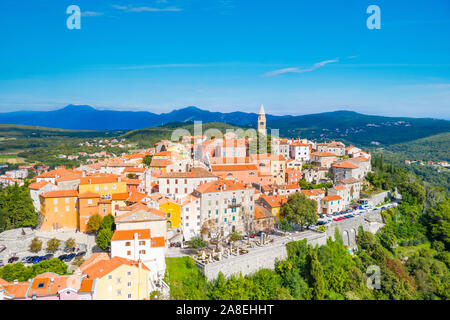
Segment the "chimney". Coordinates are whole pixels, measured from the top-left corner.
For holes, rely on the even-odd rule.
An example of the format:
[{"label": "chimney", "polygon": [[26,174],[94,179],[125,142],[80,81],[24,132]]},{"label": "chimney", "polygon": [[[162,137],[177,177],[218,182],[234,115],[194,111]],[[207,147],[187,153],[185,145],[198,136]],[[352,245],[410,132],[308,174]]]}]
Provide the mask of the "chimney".
[{"label": "chimney", "polygon": [[18,280],[16,279],[13,281],[14,285],[17,285],[18,284]]},{"label": "chimney", "polygon": [[50,279],[50,283],[52,283],[53,284],[55,280],[56,279],[52,278]]}]

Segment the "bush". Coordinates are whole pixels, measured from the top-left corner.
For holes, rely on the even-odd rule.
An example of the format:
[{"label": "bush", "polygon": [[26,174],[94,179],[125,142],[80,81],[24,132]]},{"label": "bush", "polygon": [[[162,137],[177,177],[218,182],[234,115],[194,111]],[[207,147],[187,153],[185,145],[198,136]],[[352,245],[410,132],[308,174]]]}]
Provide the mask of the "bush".
[{"label": "bush", "polygon": [[59,239],[55,238],[48,240],[47,243],[47,250],[50,251],[55,251],[59,248],[61,241]]},{"label": "bush", "polygon": [[42,241],[35,237],[32,241],[29,248],[33,252],[37,252],[41,250],[42,248]]},{"label": "bush", "polygon": [[205,241],[199,236],[195,237],[193,237],[189,242],[191,248],[195,249],[199,249],[207,246],[208,243]]}]

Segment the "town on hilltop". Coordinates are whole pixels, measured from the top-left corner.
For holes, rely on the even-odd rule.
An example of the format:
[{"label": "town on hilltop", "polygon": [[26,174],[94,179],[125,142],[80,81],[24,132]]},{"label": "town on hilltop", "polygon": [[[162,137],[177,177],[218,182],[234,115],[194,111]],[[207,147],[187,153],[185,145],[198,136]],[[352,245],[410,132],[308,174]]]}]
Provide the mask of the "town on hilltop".
[{"label": "town on hilltop", "polygon": [[[339,224],[369,213],[376,205],[387,203],[386,197],[361,193],[366,185],[365,178],[371,171],[371,154],[356,147],[338,141],[318,142],[302,138],[292,139],[272,137],[268,140],[265,112],[261,105],[257,127],[257,136],[245,137],[229,131],[219,138],[202,135],[183,135],[178,141],[162,140],[153,147],[129,154],[111,155],[104,151],[93,154],[63,155],[59,157],[84,157],[83,164],[76,168],[58,167],[52,170],[46,165],[25,165],[2,176],[0,182],[4,185],[22,184],[31,170],[37,174],[28,188],[35,209],[42,214],[37,229],[23,228],[9,230],[0,234],[0,258],[11,263],[18,261],[30,265],[51,258],[54,254],[42,256],[32,254],[31,249],[37,242],[58,240],[54,255],[63,241],[68,248],[57,257],[63,262],[80,261],[71,275],[60,275],[50,272],[40,274],[27,281],[7,281],[0,278],[0,300],[58,299],[147,299],[151,296],[168,297],[169,287],[164,280],[166,272],[166,257],[191,255],[204,272],[208,267],[232,258],[239,265],[240,258],[276,244],[284,234],[317,238],[329,226]],[[292,232],[281,223],[284,207],[292,197],[298,197],[298,201],[312,200],[316,209],[315,218],[306,218],[294,224]],[[270,146],[262,153],[251,146],[258,140],[270,141]],[[98,142],[123,147],[126,143],[124,139]],[[349,236],[344,241],[351,249],[353,241]],[[235,239],[243,239],[238,246]]]}]

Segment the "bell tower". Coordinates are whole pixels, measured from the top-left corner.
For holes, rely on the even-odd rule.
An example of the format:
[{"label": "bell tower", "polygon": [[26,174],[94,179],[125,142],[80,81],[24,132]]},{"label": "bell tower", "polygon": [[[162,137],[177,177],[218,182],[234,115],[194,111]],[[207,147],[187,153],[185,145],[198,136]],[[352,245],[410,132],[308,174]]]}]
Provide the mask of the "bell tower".
[{"label": "bell tower", "polygon": [[261,105],[258,117],[258,120],[257,129],[260,134],[262,134],[266,135],[266,120],[265,113],[263,105]]}]

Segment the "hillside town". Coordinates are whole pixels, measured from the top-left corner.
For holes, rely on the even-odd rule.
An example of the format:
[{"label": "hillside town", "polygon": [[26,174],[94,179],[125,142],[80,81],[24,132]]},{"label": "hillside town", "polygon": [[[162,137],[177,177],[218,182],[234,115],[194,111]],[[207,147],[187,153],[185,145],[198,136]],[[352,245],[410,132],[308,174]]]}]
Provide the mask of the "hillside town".
[{"label": "hillside town", "polygon": [[[143,149],[131,154],[109,155],[104,151],[93,154],[60,155],[63,157],[83,157],[83,164],[76,168],[59,167],[52,169],[44,165],[24,165],[1,176],[0,183],[4,185],[23,184],[30,171],[36,174],[28,188],[35,208],[42,216],[37,232],[42,237],[66,239],[72,237],[83,243],[82,254],[84,261],[70,276],[46,272],[24,282],[0,280],[0,300],[63,299],[98,300],[117,299],[147,299],[156,292],[166,295],[170,287],[163,281],[166,271],[165,257],[176,249],[189,247],[189,240],[200,238],[212,244],[222,243],[231,233],[253,238],[257,235],[270,234],[279,228],[279,219],[290,196],[299,193],[317,202],[317,214],[321,224],[329,223],[334,214],[349,212],[359,204],[366,177],[371,170],[371,155],[357,147],[337,141],[317,142],[302,138],[292,139],[272,137],[269,149],[260,152],[251,147],[256,137],[241,137],[238,133],[228,132],[221,137],[202,135],[185,135],[176,141],[168,140],[159,141],[154,148]],[[115,225],[107,251],[95,247],[95,232],[89,228],[93,216],[107,217],[113,216]],[[30,264],[37,260],[3,247],[1,258]],[[258,118],[257,138],[268,135],[264,107],[261,106]],[[109,141],[96,141],[100,145],[114,144],[122,148],[126,141],[113,139]],[[22,234],[25,238],[28,231],[22,229]]]}]

